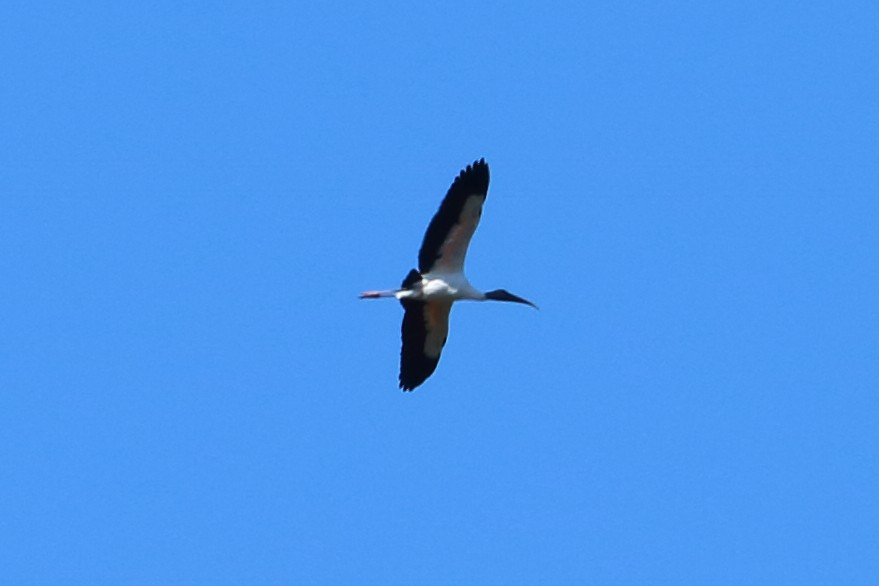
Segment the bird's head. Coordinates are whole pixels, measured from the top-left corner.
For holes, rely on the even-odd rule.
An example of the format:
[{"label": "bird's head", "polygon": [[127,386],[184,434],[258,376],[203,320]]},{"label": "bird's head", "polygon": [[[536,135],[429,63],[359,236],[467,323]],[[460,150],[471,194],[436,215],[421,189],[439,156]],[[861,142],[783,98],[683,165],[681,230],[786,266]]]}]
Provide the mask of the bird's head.
[{"label": "bird's head", "polygon": [[523,298],[517,296],[503,289],[490,291],[485,293],[485,297],[487,300],[491,300],[520,303],[528,305],[536,309],[539,309],[535,304]]}]

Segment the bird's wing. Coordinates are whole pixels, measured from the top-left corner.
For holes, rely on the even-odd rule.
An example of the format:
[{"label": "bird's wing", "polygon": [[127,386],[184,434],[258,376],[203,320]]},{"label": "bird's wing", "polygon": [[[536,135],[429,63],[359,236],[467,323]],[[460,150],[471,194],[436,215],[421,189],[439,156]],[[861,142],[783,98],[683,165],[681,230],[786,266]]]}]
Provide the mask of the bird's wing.
[{"label": "bird's wing", "polygon": [[483,158],[465,168],[453,182],[427,229],[419,253],[419,270],[422,274],[433,271],[450,272],[459,272],[463,270],[466,253],[472,236],[477,228],[481,215],[489,184],[489,169]]},{"label": "bird's wing", "polygon": [[438,364],[442,350],[447,340],[449,319],[452,302],[432,300],[427,302],[405,299],[401,300],[405,310],[401,331],[402,343],[399,382],[400,389],[409,391],[422,384],[435,370]]}]

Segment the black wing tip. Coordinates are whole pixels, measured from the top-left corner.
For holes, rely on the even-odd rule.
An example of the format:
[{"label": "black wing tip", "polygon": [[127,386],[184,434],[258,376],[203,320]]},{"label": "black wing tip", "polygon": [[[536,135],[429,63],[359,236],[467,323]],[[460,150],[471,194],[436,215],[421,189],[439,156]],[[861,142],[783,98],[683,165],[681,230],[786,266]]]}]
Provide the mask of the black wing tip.
[{"label": "black wing tip", "polygon": [[427,361],[417,359],[412,361],[410,356],[410,363],[407,365],[401,364],[401,371],[399,377],[399,388],[405,392],[410,392],[422,385],[435,371],[439,360],[439,359],[432,361],[428,359]]},{"label": "black wing tip", "polygon": [[429,374],[423,378],[419,377],[408,376],[404,377],[402,371],[399,378],[399,387],[402,391],[406,392],[410,392],[424,383],[429,376]]},{"label": "black wing tip", "polygon": [[480,158],[476,160],[471,164],[467,165],[466,171],[473,169],[477,169],[484,168],[487,172],[488,168],[488,164],[486,162],[484,157],[480,157]]},{"label": "black wing tip", "polygon": [[399,388],[405,392],[410,392],[423,384],[435,372],[440,358],[432,359],[428,358],[419,350],[413,349],[412,353],[407,352],[405,348],[406,344],[404,341],[404,348],[401,353],[401,360],[399,378]]},{"label": "black wing tip", "polygon": [[481,158],[468,165],[459,174],[453,183],[453,186],[458,183],[465,184],[470,192],[487,193],[490,176],[489,167],[484,158]]},{"label": "black wing tip", "polygon": [[435,366],[426,373],[421,373],[418,375],[413,376],[413,373],[409,373],[409,376],[405,377],[401,374],[399,380],[399,388],[405,392],[410,392],[419,387],[432,375],[436,367]]}]

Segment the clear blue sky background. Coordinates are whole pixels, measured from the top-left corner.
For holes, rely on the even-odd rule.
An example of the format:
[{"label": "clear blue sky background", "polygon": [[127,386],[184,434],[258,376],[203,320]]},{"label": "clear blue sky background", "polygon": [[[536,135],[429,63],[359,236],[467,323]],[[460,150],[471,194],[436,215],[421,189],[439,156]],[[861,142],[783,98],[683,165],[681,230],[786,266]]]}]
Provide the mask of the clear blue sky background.
[{"label": "clear blue sky background", "polygon": [[[0,583],[28,584],[879,584],[879,311],[879,8],[875,2],[753,2],[477,2],[3,3],[0,25]],[[491,164],[492,182],[483,220],[468,257],[468,274],[477,288],[505,287],[539,303],[541,311],[505,304],[459,304],[453,312],[450,339],[437,373],[413,394],[396,389],[401,309],[395,301],[359,302],[361,290],[396,286],[414,264],[423,231],[455,173],[482,155]]]}]

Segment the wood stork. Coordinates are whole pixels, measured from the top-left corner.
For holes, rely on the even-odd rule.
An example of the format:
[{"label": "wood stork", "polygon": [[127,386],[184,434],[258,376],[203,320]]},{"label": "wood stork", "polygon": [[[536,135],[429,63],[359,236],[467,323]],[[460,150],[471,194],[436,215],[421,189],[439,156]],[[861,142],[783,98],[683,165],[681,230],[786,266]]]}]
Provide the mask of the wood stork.
[{"label": "wood stork", "polygon": [[453,302],[460,300],[484,301],[489,300],[521,303],[537,308],[532,302],[500,289],[483,293],[473,288],[464,274],[464,261],[470,241],[478,225],[489,184],[489,168],[483,158],[462,170],[449,189],[438,210],[428,225],[418,256],[418,270],[412,269],[402,282],[401,289],[363,292],[360,299],[394,297],[400,301],[405,311],[401,328],[402,340],[399,380],[399,387],[405,391],[411,391],[420,385],[435,371],[443,348],[447,340],[449,316]]}]

